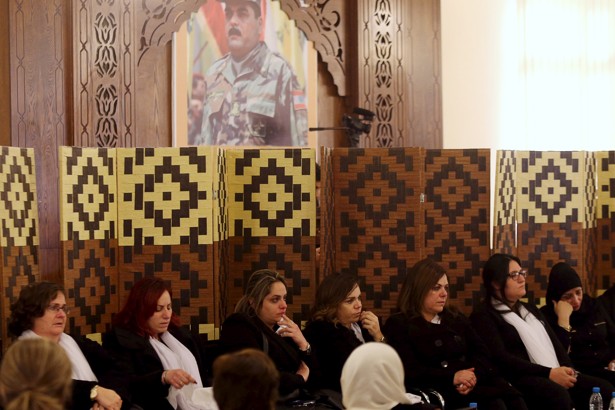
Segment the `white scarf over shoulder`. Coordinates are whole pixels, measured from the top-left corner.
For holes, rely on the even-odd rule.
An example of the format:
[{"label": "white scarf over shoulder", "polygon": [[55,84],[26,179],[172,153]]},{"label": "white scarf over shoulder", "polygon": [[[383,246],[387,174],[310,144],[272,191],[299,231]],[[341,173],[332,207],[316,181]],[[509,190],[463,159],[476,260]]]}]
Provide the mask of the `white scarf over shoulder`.
[{"label": "white scarf over shoulder", "polygon": [[531,362],[540,365],[551,368],[561,367],[551,340],[543,324],[530,312],[522,305],[520,305],[519,315],[514,312],[507,306],[499,300],[491,299],[492,306],[498,311],[503,313],[501,315],[504,320],[515,328],[524,344]]},{"label": "white scarf over shoulder", "polygon": [[168,332],[164,332],[160,336],[161,341],[150,336],[150,343],[158,355],[165,370],[182,369],[188,373],[196,380],[196,384],[189,384],[180,389],[170,386],[169,392],[167,399],[174,409],[191,410],[200,410],[205,407],[193,402],[192,398],[194,391],[203,387],[197,363],[195,358],[191,351],[172,335]]},{"label": "white scarf over shoulder", "polygon": [[[98,382],[98,380],[83,353],[74,339],[70,336],[64,333],[62,333],[60,337],[59,344],[65,351],[72,365],[72,379],[77,380]],[[41,337],[31,330],[26,330],[19,336],[18,340]]]}]

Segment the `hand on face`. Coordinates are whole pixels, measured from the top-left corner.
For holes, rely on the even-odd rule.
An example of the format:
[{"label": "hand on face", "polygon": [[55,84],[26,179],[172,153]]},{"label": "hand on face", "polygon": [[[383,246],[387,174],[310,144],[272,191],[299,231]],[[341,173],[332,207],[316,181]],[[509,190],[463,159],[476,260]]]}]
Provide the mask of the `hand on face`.
[{"label": "hand on face", "polygon": [[381,332],[378,318],[373,312],[369,311],[363,311],[360,316],[360,320],[362,327],[366,329],[374,339],[376,341],[380,341],[382,338],[382,332]]},{"label": "hand on face", "polygon": [[303,350],[307,349],[308,343],[303,335],[301,330],[299,326],[284,314],[278,323],[277,323],[280,327],[277,332],[280,336],[285,337],[289,337],[298,345],[299,349]]},{"label": "hand on face", "polygon": [[560,321],[564,320],[565,322],[569,322],[569,318],[573,311],[572,305],[568,302],[563,300],[553,301],[554,309],[555,313]]}]

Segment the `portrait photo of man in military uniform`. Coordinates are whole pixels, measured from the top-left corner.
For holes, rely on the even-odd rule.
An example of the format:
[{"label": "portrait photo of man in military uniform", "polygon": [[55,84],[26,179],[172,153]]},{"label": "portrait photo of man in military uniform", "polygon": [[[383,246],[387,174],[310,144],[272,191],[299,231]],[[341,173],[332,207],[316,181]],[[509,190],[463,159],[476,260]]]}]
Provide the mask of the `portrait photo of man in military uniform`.
[{"label": "portrait photo of man in military uniform", "polygon": [[213,63],[206,71],[201,132],[189,143],[195,145],[300,146],[307,146],[307,108],[304,88],[299,82],[292,66],[282,55],[271,50],[263,40],[264,20],[261,0],[219,0],[224,10],[224,27],[228,52]]}]

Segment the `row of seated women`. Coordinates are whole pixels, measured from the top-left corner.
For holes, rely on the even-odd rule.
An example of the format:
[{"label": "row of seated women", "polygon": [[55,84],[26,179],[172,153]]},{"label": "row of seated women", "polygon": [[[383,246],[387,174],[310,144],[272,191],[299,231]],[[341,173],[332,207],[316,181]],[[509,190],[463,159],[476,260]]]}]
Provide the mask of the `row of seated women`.
[{"label": "row of seated women", "polygon": [[[443,396],[448,410],[477,402],[481,408],[506,409],[546,408],[553,409],[586,409],[592,387],[599,387],[608,398],[614,389],[608,367],[614,358],[610,336],[614,328],[610,315],[582,291],[578,277],[567,265],[555,265],[549,285],[548,302],[544,309],[548,319],[534,306],[523,302],[527,274],[516,257],[497,253],[487,261],[482,272],[485,298],[468,319],[448,305],[448,277],[440,266],[428,259],[419,262],[408,272],[398,300],[399,312],[390,317],[382,329],[377,316],[361,307],[361,291],[355,276],[344,274],[328,275],[319,286],[310,319],[303,330],[286,315],[286,285],[283,277],[272,270],[260,270],[251,275],[243,297],[221,327],[220,344],[226,352],[256,347],[271,358],[279,373],[279,397],[289,399],[302,390],[341,392],[342,368],[356,347],[372,341],[386,343],[395,349],[403,363],[405,388],[434,388]],[[145,409],[204,409],[205,393],[199,397],[206,375],[198,342],[182,327],[172,309],[170,288],[162,279],[147,277],[134,285],[123,308],[115,317],[112,331],[103,336],[103,347],[86,339],[75,339],[64,333],[68,310],[64,293],[56,284],[44,282],[25,287],[11,309],[9,331],[20,339],[42,337],[61,344],[71,360],[73,384],[72,409],[124,409],[136,406]],[[358,400],[368,400],[361,389],[343,397],[344,406],[351,409]]]}]

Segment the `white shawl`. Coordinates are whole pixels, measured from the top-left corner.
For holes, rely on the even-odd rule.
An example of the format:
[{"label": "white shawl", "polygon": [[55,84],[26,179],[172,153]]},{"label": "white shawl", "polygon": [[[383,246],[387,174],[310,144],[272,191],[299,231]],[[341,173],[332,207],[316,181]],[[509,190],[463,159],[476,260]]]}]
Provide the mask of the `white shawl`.
[{"label": "white shawl", "polygon": [[[90,381],[96,382],[98,381],[86,358],[76,342],[72,337],[64,333],[60,335],[59,345],[63,348],[71,362],[72,366],[72,378],[75,380]],[[26,330],[20,335],[18,339],[25,339],[41,337],[32,330]]]},{"label": "white shawl", "polygon": [[513,312],[510,308],[500,301],[492,299],[491,303],[494,308],[500,312],[508,312],[501,315],[506,322],[514,326],[523,342],[529,356],[531,362],[540,365],[551,368],[561,367],[551,340],[543,324],[530,312],[521,303],[519,311],[520,315]]},{"label": "white shawl", "polygon": [[198,404],[193,402],[192,397],[195,390],[202,388],[202,382],[196,360],[191,351],[187,348],[169,332],[165,332],[160,335],[161,341],[150,336],[150,343],[158,355],[162,363],[165,370],[182,369],[188,373],[196,380],[196,384],[187,384],[181,389],[170,386],[169,392],[167,399],[174,409],[189,410],[200,410],[204,408]]}]

